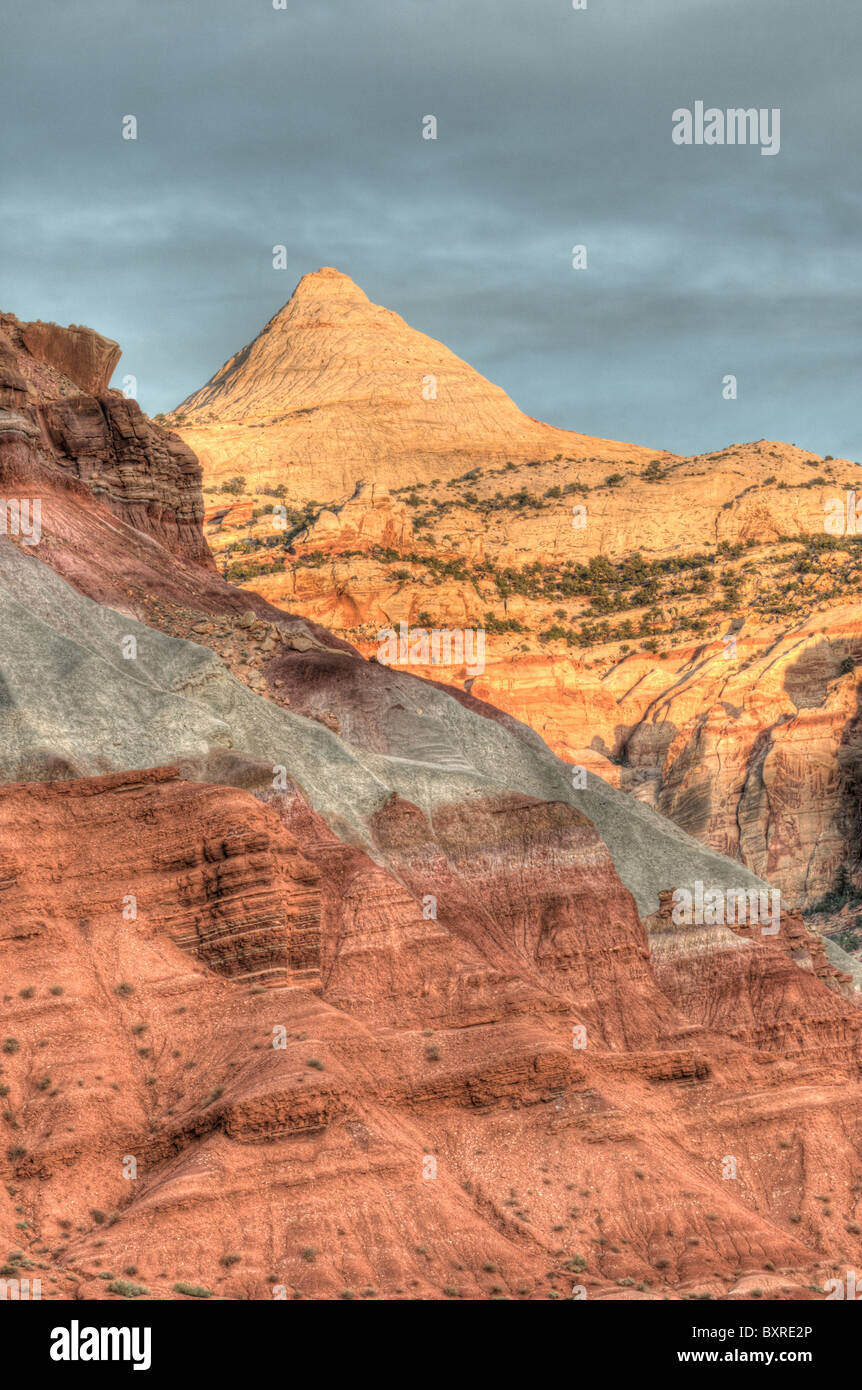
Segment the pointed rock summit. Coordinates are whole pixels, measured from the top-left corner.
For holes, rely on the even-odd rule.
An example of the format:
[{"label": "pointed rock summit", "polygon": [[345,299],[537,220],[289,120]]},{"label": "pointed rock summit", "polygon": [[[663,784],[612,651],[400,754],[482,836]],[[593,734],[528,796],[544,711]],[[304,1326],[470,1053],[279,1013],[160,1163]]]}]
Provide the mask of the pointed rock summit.
[{"label": "pointed rock summit", "polygon": [[350,493],[359,480],[395,487],[430,479],[453,477],[480,462],[498,464],[510,458],[597,455],[612,461],[646,455],[648,451],[573,434],[536,421],[519,410],[502,389],[487,380],[438,341],[410,327],[397,313],[372,303],[362,289],[335,268],[324,267],[301,278],[291,298],[254,339],[178,407],[171,420],[201,458],[208,482],[241,473],[258,487],[285,484],[291,496],[323,500]]},{"label": "pointed rock summit", "polygon": [[179,413],[209,422],[277,420],[287,412],[353,403],[364,413],[392,412],[397,418],[387,421],[388,431],[400,432],[424,423],[434,433],[449,424],[465,437],[525,431],[537,437],[549,429],[523,415],[501,389],[491,384],[440,343],[411,328],[398,314],[372,303],[362,289],[346,275],[328,266],[302,277],[290,300],[266,325],[256,339],[224,364],[208,383],[179,406]]},{"label": "pointed rock summit", "polygon": [[369,296],[347,275],[333,267],[326,266],[315,272],[309,272],[300,280],[288,305],[295,300],[319,301],[325,299],[352,300],[370,306]]}]

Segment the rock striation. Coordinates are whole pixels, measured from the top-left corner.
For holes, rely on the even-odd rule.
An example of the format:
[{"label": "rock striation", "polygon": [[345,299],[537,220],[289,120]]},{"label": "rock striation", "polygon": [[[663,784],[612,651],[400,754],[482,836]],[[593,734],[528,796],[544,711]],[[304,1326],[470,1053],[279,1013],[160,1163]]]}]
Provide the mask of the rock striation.
[{"label": "rock striation", "polygon": [[[335,836],[295,782],[257,796],[235,787],[186,780],[170,767],[0,788],[0,957],[6,989],[1,1048],[6,1127],[0,1233],[15,1268],[39,1274],[48,1298],[122,1297],[121,1273],[148,1297],[176,1299],[189,1284],[217,1298],[356,1297],[541,1299],[570,1293],[573,1277],[594,1298],[750,1297],[755,1286],[776,1300],[810,1298],[836,1257],[858,1260],[859,1013],[775,945],[737,941],[737,963],[702,939],[700,964],[653,949],[596,829],[580,812],[511,795],[444,806],[430,818],[417,804],[390,797],[372,818],[373,856]],[[314,897],[319,964],[309,966],[309,906]],[[439,893],[435,915],[424,912],[429,885]]]},{"label": "rock striation", "polygon": [[103,396],[108,392],[111,378],[121,356],[120,345],[85,327],[74,325],[65,328],[56,324],[38,321],[20,325],[20,340],[27,352],[40,362],[56,371],[73,383],[84,395]]},{"label": "rock striation", "polygon": [[30,493],[60,487],[73,494],[98,498],[115,514],[195,563],[211,567],[212,561],[201,535],[200,467],[193,453],[177,436],[148,420],[135,401],[107,386],[120,354],[118,345],[84,327],[22,322],[6,313],[0,317],[0,487],[5,495],[28,486]]},{"label": "rock striation", "polygon": [[[279,522],[267,449],[240,395],[231,396],[232,427],[258,440],[241,495],[209,508],[207,532],[222,573],[291,613],[300,612],[374,656],[383,630],[404,623],[410,628],[485,632],[484,667],[413,665],[416,674],[458,685],[533,727],[566,761],[588,768],[653,805],[693,835],[778,885],[796,906],[812,911],[850,879],[856,900],[862,901],[859,831],[858,667],[862,642],[862,553],[847,511],[857,493],[858,465],[761,440],[688,459],[623,454],[615,463],[574,435],[553,455],[498,457],[490,446],[463,475],[428,477],[417,464],[410,483],[382,455],[372,483],[357,465],[344,481],[355,489],[346,497],[320,490],[313,506],[305,489],[278,475],[289,522]],[[275,382],[279,363],[268,352],[258,365]],[[221,474],[206,470],[211,492]],[[281,344],[290,361],[290,334]]]},{"label": "rock striation", "polygon": [[[80,391],[7,336],[18,370],[6,376],[9,458],[44,500],[44,536],[33,548],[0,536],[0,967],[2,972],[0,1256],[43,1279],[46,1298],[109,1297],[187,1298],[189,1286],[219,1299],[569,1297],[575,1281],[593,1298],[816,1298],[836,1262],[853,1268],[862,1258],[857,1210],[862,1183],[861,1020],[851,974],[794,912],[768,938],[748,923],[677,926],[669,894],[696,881],[718,894],[770,894],[772,885],[601,776],[576,777],[532,729],[471,691],[380,664],[316,625],[231,586],[146,516],[100,493],[100,468],[70,478],[44,442],[49,408],[76,405]],[[393,550],[407,515],[377,487],[321,526]],[[786,687],[797,693],[829,680],[828,663],[804,661]],[[158,458],[145,448],[136,485],[155,488]]]},{"label": "rock striation", "polygon": [[264,328],[168,417],[203,463],[209,481],[222,481],[236,475],[252,475],[259,484],[287,485],[293,498],[330,501],[350,497],[357,482],[403,485],[436,477],[452,477],[485,458],[535,457],[552,459],[568,446],[606,458],[647,457],[646,450],[560,431],[523,414],[505,394],[440,343],[408,326],[398,314],[374,304],[349,277],[328,266],[302,277],[289,301]]}]

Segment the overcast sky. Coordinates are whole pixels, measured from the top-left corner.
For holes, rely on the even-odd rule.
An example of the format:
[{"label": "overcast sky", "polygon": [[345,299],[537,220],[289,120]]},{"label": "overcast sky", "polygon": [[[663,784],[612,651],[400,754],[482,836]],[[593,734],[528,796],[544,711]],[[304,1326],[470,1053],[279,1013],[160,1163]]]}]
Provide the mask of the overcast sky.
[{"label": "overcast sky", "polygon": [[[19,316],[87,324],[120,341],[125,353],[117,375],[135,374],[140,403],[151,413],[171,408],[260,330],[307,271],[330,264],[351,275],[369,295],[447,345],[507,390],[524,411],[560,426],[687,453],[763,436],[862,461],[860,394],[862,9],[857,0],[589,0],[587,11],[573,11],[571,0],[291,0],[279,11],[267,0],[31,0],[5,10],[0,71],[2,226],[0,230],[0,307]],[[701,101],[715,107],[781,108],[781,149],[773,158],[750,146],[676,146],[671,139],[673,110]],[[422,139],[422,117],[437,116],[438,140]],[[288,269],[272,269],[274,244],[287,246]],[[138,140],[122,139],[123,116],[137,117]],[[738,400],[722,399],[722,378],[738,378]],[[587,246],[588,269],[571,268],[575,244]]]}]

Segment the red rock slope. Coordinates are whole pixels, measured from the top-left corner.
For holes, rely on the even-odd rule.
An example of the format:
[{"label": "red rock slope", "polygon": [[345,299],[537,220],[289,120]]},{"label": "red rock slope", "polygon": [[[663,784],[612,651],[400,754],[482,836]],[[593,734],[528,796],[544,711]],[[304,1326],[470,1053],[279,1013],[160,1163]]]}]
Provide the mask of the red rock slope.
[{"label": "red rock slope", "polygon": [[[5,987],[0,1045],[4,1102],[0,1238],[15,1267],[43,1280],[46,1297],[121,1297],[128,1284],[169,1299],[190,1286],[224,1297],[550,1298],[582,1287],[590,1298],[721,1296],[807,1297],[832,1259],[859,1261],[859,1015],[800,970],[796,995],[830,1021],[809,1035],[807,1054],[790,1062],[773,1035],[759,1051],[687,1018],[655,986],[644,932],[595,830],[573,811],[519,799],[446,812],[432,842],[418,807],[393,803],[376,819],[377,842],[400,863],[399,880],[332,836],[293,787],[263,804],[237,789],[187,783],[166,769],[75,782],[10,786],[0,791],[0,957]],[[749,949],[776,968],[733,980],[748,1010],[781,1017],[788,974],[770,942]],[[431,871],[440,890],[437,920],[423,916],[421,891]]]},{"label": "red rock slope", "polygon": [[[241,745],[222,744],[222,765],[258,792],[185,780],[168,768],[0,788],[0,969],[2,973],[0,1266],[43,1278],[46,1296],[186,1298],[191,1287],[228,1297],[553,1297],[582,1287],[590,1297],[806,1297],[835,1264],[862,1259],[855,1211],[862,1186],[858,1013],[798,921],[771,939],[729,931],[671,931],[659,908],[650,941],[607,847],[622,836],[649,857],[658,822],[632,800],[591,794],[605,832],[562,797],[539,800],[518,786],[549,756],[526,730],[510,743],[512,786],[494,791],[472,762],[497,711],[352,656],[346,645],[231,589],[202,562],[195,469],[169,471],[173,439],[141,419],[141,452],[116,454],[111,432],[89,453],[68,453],[46,425],[56,401],[94,416],[91,397],[24,348],[7,322],[6,390],[19,393],[0,407],[2,474],[45,496],[46,537],[21,567],[20,608],[31,612],[33,671],[41,650],[57,654],[53,579],[40,590],[30,571],[48,563],[84,592],[210,646],[270,699],[242,695],[270,712],[290,762],[290,734],[316,728],[322,750],[341,740],[345,809],[361,751],[365,790],[376,766],[380,793],[388,765],[415,769],[411,793],[377,795],[357,845],[356,816],[324,822],[290,778],[276,792],[266,760],[246,766]],[[82,629],[61,639],[117,684],[131,676],[98,650],[117,614],[80,612],[63,609]],[[213,664],[199,663],[200,687],[183,687],[187,712],[218,682]],[[15,718],[27,716],[16,652],[1,653],[16,679]],[[103,493],[101,480],[121,456],[127,471]],[[335,783],[331,767],[311,767],[306,780]],[[699,848],[662,828],[683,857]]]}]

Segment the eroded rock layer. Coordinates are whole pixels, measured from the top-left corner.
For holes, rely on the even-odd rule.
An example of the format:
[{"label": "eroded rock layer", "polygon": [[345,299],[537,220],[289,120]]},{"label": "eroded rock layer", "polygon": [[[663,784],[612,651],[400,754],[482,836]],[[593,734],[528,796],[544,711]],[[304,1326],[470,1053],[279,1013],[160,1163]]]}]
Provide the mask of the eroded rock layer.
[{"label": "eroded rock layer", "polygon": [[777,883],[789,899],[808,910],[833,898],[854,915],[862,898],[858,813],[858,663],[862,630],[859,465],[765,439],[690,458],[618,445],[539,425],[442,347],[370,301],[348,277],[326,268],[303,279],[287,306],[171,418],[205,463],[208,534],[224,574],[280,607],[321,623],[372,656],[385,629],[484,630],[486,646],[478,668],[456,657],[435,668],[417,657],[415,673],[462,686],[534,727],[559,755],[646,799],[696,837]]},{"label": "eroded rock layer", "polygon": [[22,322],[5,313],[0,317],[0,487],[5,498],[16,492],[41,499],[41,488],[64,486],[74,495],[87,488],[87,494],[101,499],[112,512],[198,564],[212,566],[208,548],[201,538],[200,467],[193,453],[177,436],[151,422],[135,401],[107,386],[120,354],[118,345],[85,328]]},{"label": "eroded rock layer", "polygon": [[[849,973],[793,912],[768,936],[747,921],[675,924],[670,893],[696,883],[721,900],[772,893],[772,885],[599,776],[576,777],[535,732],[479,695],[364,659],[349,643],[228,584],[200,560],[200,487],[188,472],[188,511],[157,497],[172,441],[101,393],[113,346],[48,331],[25,343],[21,324],[2,320],[0,450],[5,472],[43,500],[42,537],[0,536],[0,1091],[0,1254],[8,1271],[42,1277],[45,1297],[561,1297],[582,1286],[590,1298],[817,1297],[828,1274],[862,1259],[857,1208],[862,1189],[859,1022]],[[371,521],[356,507],[349,525],[384,545],[399,543],[399,511],[376,494]],[[123,419],[144,433],[113,493],[102,482],[120,456],[111,442]],[[828,682],[828,664],[805,659],[787,690]],[[349,294],[340,324],[371,311]],[[329,332],[330,318],[311,315],[302,332]],[[94,435],[95,401],[108,433]]]},{"label": "eroded rock layer", "polygon": [[[262,801],[234,788],[185,782],[170,767],[71,782],[19,784],[0,790],[0,962],[5,986],[0,1063],[5,1108],[0,1237],[18,1274],[43,1280],[43,1298],[112,1298],[131,1285],[144,1297],[237,1297],[566,1298],[577,1283],[593,1298],[686,1296],[808,1298],[834,1259],[859,1260],[859,1014],[771,945],[739,943],[751,964],[732,978],[763,1041],[759,1049],[726,1006],[727,984],[703,977],[679,1008],[657,986],[642,924],[594,828],[576,812],[510,796],[440,809],[433,830],[417,806],[389,801],[374,819],[375,838],[398,875],[336,838],[292,782]],[[310,894],[319,928],[320,970],[308,971]],[[437,888],[435,915],[427,914],[428,887]],[[229,885],[209,875],[229,866]],[[782,1027],[804,1045],[788,1049]]]},{"label": "eroded rock layer", "polygon": [[303,277],[289,301],[248,345],[229,359],[201,389],[188,397],[169,418],[201,459],[209,476],[220,481],[245,473],[274,484],[289,482],[291,496],[327,500],[349,496],[358,480],[388,477],[396,484],[409,484],[421,478],[452,477],[482,458],[537,457],[552,459],[569,445],[597,453],[609,461],[630,455],[647,458],[645,449],[569,434],[524,415],[500,388],[487,381],[443,345],[408,326],[400,316],[372,302],[350,278],[329,266]]}]

